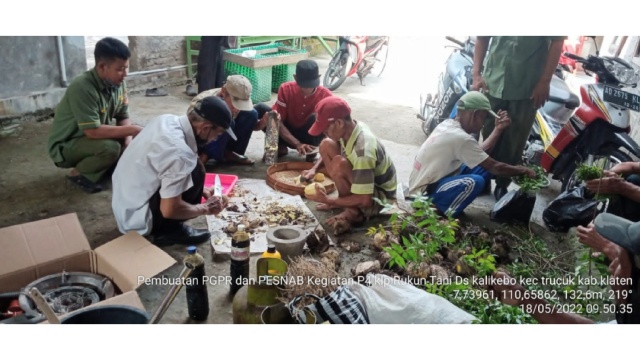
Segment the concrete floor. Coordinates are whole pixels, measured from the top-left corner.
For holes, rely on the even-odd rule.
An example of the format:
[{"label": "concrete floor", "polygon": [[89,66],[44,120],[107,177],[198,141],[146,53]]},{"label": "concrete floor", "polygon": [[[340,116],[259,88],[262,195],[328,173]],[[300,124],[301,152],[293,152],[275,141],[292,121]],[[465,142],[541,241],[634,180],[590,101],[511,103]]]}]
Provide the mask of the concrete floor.
[{"label": "concrete floor", "polygon": [[[444,38],[394,38],[391,42],[387,66],[382,77],[368,77],[363,87],[356,77],[350,78],[334,93],[348,101],[352,108],[354,118],[367,123],[380,138],[392,157],[398,172],[398,181],[407,183],[414,155],[425,138],[416,115],[421,94],[435,89],[437,78],[450,51]],[[17,136],[0,139],[0,151],[3,155],[3,170],[0,177],[0,227],[32,221],[76,211],[93,248],[119,236],[111,210],[111,189],[90,196],[67,185],[64,176],[67,171],[56,168],[47,156],[46,141],[52,120],[40,122],[27,122]],[[142,94],[131,94],[130,99],[131,118],[134,122],[143,125],[159,114],[184,114],[190,99],[184,92],[184,87],[169,88],[169,95],[165,97],[146,97]],[[209,297],[211,310],[207,323],[232,323],[232,312],[227,288],[223,286],[209,286]],[[484,196],[475,201],[465,213],[469,218],[483,225],[496,226],[488,220],[488,213],[494,202],[492,196]],[[137,290],[148,311],[153,314],[168,290],[168,287],[143,285]],[[189,323],[184,288],[164,316],[163,323]],[[227,260],[214,258],[209,243],[199,246],[199,251],[207,258],[206,275],[229,275],[229,264]],[[220,166],[209,171],[236,174],[241,177],[264,179],[266,167],[258,161],[254,167],[238,167]],[[161,275],[176,278],[182,268],[181,261],[185,253],[184,247],[172,246],[163,248],[179,262]],[[541,211],[548,201],[557,195],[558,185],[555,181],[551,188],[541,192],[534,215],[534,221],[541,225]],[[263,133],[254,133],[246,155],[257,160],[262,157],[264,141]],[[348,234],[346,238],[361,242],[366,241],[363,232]],[[323,74],[329,61],[328,54],[317,58]],[[192,220],[193,226],[206,227],[205,221],[203,217]],[[328,215],[316,212],[314,204],[309,206],[322,222]],[[352,261],[367,258],[371,253],[366,249]],[[346,277],[351,270],[348,263],[339,270]],[[549,235],[541,226],[532,225],[534,231]],[[291,152],[283,161],[297,160],[297,156]],[[252,257],[252,272],[255,267],[256,257]],[[549,236],[551,242],[559,241],[555,236]],[[273,93],[271,104],[276,99]]]}]

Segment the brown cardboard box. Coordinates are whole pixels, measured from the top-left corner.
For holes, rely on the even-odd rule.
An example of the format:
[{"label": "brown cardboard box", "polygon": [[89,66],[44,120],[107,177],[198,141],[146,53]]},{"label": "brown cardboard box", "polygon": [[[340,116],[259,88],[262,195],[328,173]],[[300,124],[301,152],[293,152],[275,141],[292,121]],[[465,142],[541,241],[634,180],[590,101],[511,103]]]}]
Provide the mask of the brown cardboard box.
[{"label": "brown cardboard box", "polygon": [[92,250],[75,213],[0,229],[0,293],[20,290],[25,286],[41,277],[62,272],[90,272],[108,277],[120,291],[117,296],[95,305],[103,303],[134,306],[145,309],[135,291],[139,286],[138,277],[150,278],[160,273],[176,263],[173,258],[138,234],[134,232],[121,236],[97,248]]}]

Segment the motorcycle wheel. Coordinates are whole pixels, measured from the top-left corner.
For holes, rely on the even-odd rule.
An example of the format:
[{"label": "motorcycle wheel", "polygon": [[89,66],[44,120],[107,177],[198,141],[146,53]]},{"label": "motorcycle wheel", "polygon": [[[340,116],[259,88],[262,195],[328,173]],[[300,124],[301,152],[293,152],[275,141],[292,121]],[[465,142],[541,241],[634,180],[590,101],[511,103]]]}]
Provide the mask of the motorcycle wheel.
[{"label": "motorcycle wheel", "polygon": [[[608,170],[619,163],[632,161],[631,157],[625,153],[617,149],[611,150],[604,154],[595,155],[594,164],[606,170]],[[574,163],[569,171],[565,172],[569,174],[561,179],[562,184],[561,191],[565,191],[581,184],[581,181],[577,177],[577,170],[578,164]]]},{"label": "motorcycle wheel", "polygon": [[385,69],[388,56],[389,44],[389,39],[387,38],[384,43],[378,51],[375,56],[376,63],[373,68],[372,72],[377,73],[377,77],[380,77]]},{"label": "motorcycle wheel", "polygon": [[333,57],[329,64],[328,68],[324,76],[323,82],[323,86],[331,91],[335,91],[346,79],[347,67],[348,53],[340,51],[338,51]]},{"label": "motorcycle wheel", "polygon": [[444,120],[440,119],[436,119],[435,116],[431,116],[433,117],[428,117],[426,121],[423,121],[422,125],[422,129],[426,136],[428,138],[437,126],[438,125]]}]

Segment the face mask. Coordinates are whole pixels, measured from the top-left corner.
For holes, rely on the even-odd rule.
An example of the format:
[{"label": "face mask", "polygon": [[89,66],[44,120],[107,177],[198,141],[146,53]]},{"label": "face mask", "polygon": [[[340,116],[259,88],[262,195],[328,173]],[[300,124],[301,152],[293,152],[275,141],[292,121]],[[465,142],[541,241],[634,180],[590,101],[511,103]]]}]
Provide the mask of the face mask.
[{"label": "face mask", "polygon": [[107,85],[108,86],[112,88],[116,88],[119,86],[117,85],[111,81],[107,79],[104,80],[104,81]]},{"label": "face mask", "polygon": [[208,142],[208,140],[206,139],[202,139],[200,136],[196,135],[195,137],[197,146],[200,147],[204,147]]}]

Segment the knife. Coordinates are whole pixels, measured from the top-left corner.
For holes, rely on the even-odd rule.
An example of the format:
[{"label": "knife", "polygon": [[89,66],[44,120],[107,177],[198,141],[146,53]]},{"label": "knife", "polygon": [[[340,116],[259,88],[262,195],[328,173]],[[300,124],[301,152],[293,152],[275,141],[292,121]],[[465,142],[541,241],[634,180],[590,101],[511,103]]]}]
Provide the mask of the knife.
[{"label": "knife", "polygon": [[222,189],[221,181],[219,175],[216,174],[214,182],[214,196],[222,197]]}]

